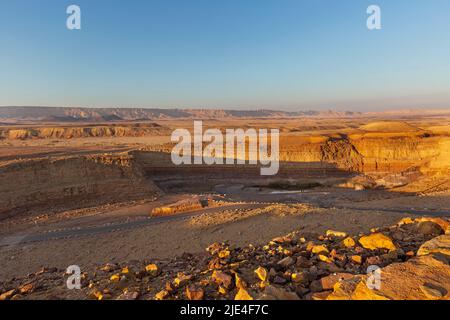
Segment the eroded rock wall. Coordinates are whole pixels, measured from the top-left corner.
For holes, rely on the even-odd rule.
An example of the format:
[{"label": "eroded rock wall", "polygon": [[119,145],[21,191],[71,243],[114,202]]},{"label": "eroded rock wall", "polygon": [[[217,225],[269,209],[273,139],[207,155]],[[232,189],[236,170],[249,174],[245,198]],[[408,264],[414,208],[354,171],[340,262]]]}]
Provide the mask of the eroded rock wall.
[{"label": "eroded rock wall", "polygon": [[26,212],[31,209],[65,207],[81,207],[91,204],[101,204],[152,197],[158,193],[158,188],[143,177],[139,165],[135,163],[133,158],[128,155],[104,155],[100,156],[93,156],[35,160],[27,161],[18,161],[0,166],[0,219],[19,212]]}]

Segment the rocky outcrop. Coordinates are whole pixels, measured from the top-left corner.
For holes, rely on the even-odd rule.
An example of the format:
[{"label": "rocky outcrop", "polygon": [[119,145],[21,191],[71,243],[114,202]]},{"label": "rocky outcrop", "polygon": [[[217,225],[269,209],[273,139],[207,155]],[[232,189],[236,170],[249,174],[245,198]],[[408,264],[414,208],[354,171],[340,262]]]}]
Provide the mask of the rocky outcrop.
[{"label": "rocky outcrop", "polygon": [[[390,227],[379,228],[374,234],[384,234],[383,243],[371,242],[371,249],[366,249],[358,245],[364,235],[352,236],[353,242],[348,246],[350,237],[344,238],[342,233],[335,231],[322,235],[294,232],[282,237],[275,238],[266,245],[236,248],[227,243],[215,243],[209,246],[204,254],[186,254],[170,260],[156,261],[135,261],[127,263],[99,266],[90,272],[81,273],[81,290],[66,290],[65,286],[69,275],[62,270],[47,267],[22,279],[13,279],[0,284],[0,299],[141,299],[172,300],[179,299],[196,300],[205,299],[254,300],[258,299],[283,300],[367,299],[374,300],[399,299],[438,300],[449,299],[450,281],[450,266],[446,255],[433,253],[425,255],[417,255],[419,251],[435,242],[436,234],[417,234],[416,229],[420,222],[409,219]],[[367,270],[374,266],[378,267],[379,283],[374,282]],[[387,239],[395,245],[395,250],[384,247]]]},{"label": "rocky outcrop", "polygon": [[0,166],[0,218],[4,218],[17,213],[50,209],[54,210],[72,208],[80,208],[88,205],[110,203],[127,200],[149,198],[153,197],[160,191],[153,183],[144,178],[138,164],[134,163],[133,156],[125,155],[100,155],[33,160],[27,161],[17,161]]}]

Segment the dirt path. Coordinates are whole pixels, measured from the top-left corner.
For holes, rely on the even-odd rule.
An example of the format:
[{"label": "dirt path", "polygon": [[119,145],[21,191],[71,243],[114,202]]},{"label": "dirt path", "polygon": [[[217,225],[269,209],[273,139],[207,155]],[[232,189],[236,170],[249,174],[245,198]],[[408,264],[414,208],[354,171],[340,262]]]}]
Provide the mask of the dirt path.
[{"label": "dirt path", "polygon": [[45,241],[96,235],[118,231],[127,230],[169,222],[185,220],[198,215],[205,214],[217,214],[223,211],[235,210],[252,209],[260,208],[266,206],[263,204],[235,204],[231,205],[226,205],[219,207],[214,207],[170,216],[158,217],[140,217],[130,221],[115,223],[109,223],[97,226],[83,227],[70,227],[54,230],[48,230],[44,232],[40,232],[29,234],[17,234],[6,237],[0,240],[0,246],[12,246]]}]

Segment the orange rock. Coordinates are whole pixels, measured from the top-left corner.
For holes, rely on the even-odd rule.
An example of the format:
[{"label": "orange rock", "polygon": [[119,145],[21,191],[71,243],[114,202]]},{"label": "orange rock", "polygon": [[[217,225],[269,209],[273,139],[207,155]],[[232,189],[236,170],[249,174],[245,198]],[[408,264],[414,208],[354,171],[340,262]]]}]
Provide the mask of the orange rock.
[{"label": "orange rock", "polygon": [[165,291],[167,290],[163,290],[159,292],[155,295],[155,299],[158,300],[163,300],[167,298],[169,296],[169,292]]},{"label": "orange rock", "polygon": [[450,235],[441,235],[441,236],[434,238],[429,241],[425,242],[419,249],[417,253],[418,256],[429,255],[427,254],[437,253],[448,256],[450,256]]},{"label": "orange rock", "polygon": [[8,300],[12,298],[11,297],[15,294],[16,290],[15,289],[11,289],[13,290],[10,290],[1,294],[0,297],[0,301]]},{"label": "orange rock", "polygon": [[235,297],[235,300],[253,300],[253,297],[244,289],[242,288],[241,287]]},{"label": "orange rock", "polygon": [[360,244],[365,248],[368,249],[372,250],[381,249],[396,250],[396,247],[391,239],[387,236],[381,233],[374,233],[367,236],[364,236],[359,239]]},{"label": "orange rock", "polygon": [[119,274],[115,274],[111,276],[110,279],[111,281],[116,282],[120,281],[120,276]]},{"label": "orange rock", "polygon": [[325,255],[320,254],[319,257],[320,260],[324,262],[329,263],[333,262],[333,259]]},{"label": "orange rock", "polygon": [[315,254],[324,253],[329,253],[329,252],[328,248],[324,245],[314,245],[311,250],[311,252]]},{"label": "orange rock", "polygon": [[183,272],[179,272],[173,282],[176,287],[180,287],[186,284],[192,277],[193,276],[187,275],[186,276]]},{"label": "orange rock", "polygon": [[150,264],[146,266],[145,269],[148,274],[155,276],[159,273],[159,269],[157,265],[155,264]]},{"label": "orange rock", "polygon": [[260,279],[262,282],[267,281],[267,276],[268,274],[266,269],[262,267],[259,267],[254,271],[259,280]]},{"label": "orange rock", "polygon": [[19,290],[21,294],[27,294],[31,292],[34,288],[33,284],[31,283],[27,284],[26,284],[20,287]]},{"label": "orange rock", "polygon": [[247,286],[246,282],[236,273],[235,274],[235,285],[237,288],[241,288],[245,289]]},{"label": "orange rock", "polygon": [[362,257],[359,255],[352,255],[351,258],[352,261],[358,264],[362,264]]},{"label": "orange rock", "polygon": [[411,217],[407,217],[402,219],[398,222],[399,227],[400,226],[414,223],[414,221]]},{"label": "orange rock", "polygon": [[343,245],[347,248],[351,248],[355,246],[356,244],[356,243],[353,238],[349,237],[348,237],[342,241]]},{"label": "orange rock", "polygon": [[230,251],[228,250],[223,250],[218,253],[219,258],[223,259],[229,257],[230,255]]}]

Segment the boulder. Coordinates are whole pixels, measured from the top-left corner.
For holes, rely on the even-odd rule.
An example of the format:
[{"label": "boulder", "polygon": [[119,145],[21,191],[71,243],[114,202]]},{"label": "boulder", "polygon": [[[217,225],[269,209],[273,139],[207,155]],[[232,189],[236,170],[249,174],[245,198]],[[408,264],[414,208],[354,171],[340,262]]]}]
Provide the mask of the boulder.
[{"label": "boulder", "polygon": [[359,243],[366,249],[374,250],[381,249],[395,250],[397,248],[396,247],[391,239],[387,236],[381,233],[374,233],[367,236],[364,236],[359,239]]},{"label": "boulder", "polygon": [[445,232],[441,227],[439,224],[429,221],[425,221],[418,223],[416,227],[416,232],[425,236],[436,235],[440,235],[444,233]]},{"label": "boulder", "polygon": [[415,220],[415,221],[420,223],[423,222],[431,222],[436,224],[440,226],[443,231],[443,233],[447,233],[450,229],[450,222],[441,218],[427,217],[423,217]]},{"label": "boulder", "polygon": [[427,255],[433,253],[437,253],[445,255],[449,257],[450,257],[450,235],[441,235],[441,236],[434,238],[431,240],[424,243],[419,249],[417,253],[418,257],[419,256]]},{"label": "boulder", "polygon": [[345,286],[335,286],[334,291],[329,297],[329,299],[375,300],[423,300],[436,299],[439,294],[434,291],[424,289],[424,286],[440,292],[443,299],[447,299],[450,288],[450,267],[447,262],[434,255],[427,255],[413,258],[406,262],[402,263],[395,263],[381,269],[380,272],[380,288],[370,289],[367,284],[369,275],[364,275],[355,287],[354,284]]}]

